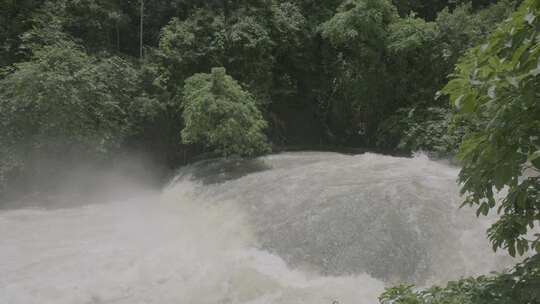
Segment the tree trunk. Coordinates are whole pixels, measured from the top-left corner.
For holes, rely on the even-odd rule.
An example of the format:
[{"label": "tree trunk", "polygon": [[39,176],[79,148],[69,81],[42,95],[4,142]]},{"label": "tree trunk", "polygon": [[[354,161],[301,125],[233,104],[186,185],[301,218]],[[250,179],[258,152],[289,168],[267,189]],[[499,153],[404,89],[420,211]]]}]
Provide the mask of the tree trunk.
[{"label": "tree trunk", "polygon": [[140,55],[140,59],[144,58],[143,57],[143,25],[144,7],[144,0],[140,0]]},{"label": "tree trunk", "polygon": [[116,46],[117,52],[120,52],[120,33],[118,23],[117,21],[116,26]]}]

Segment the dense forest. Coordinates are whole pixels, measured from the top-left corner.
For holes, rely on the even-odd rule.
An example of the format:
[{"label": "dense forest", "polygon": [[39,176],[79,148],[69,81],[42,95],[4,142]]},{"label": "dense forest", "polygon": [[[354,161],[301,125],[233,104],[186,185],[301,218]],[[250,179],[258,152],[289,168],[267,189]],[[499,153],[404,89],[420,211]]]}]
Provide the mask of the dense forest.
[{"label": "dense forest", "polygon": [[[0,192],[24,181],[57,174],[58,164],[67,167],[83,158],[106,164],[126,151],[143,151],[165,167],[175,168],[206,152],[249,157],[294,147],[325,148],[330,147],[355,148],[393,153],[409,153],[421,150],[437,157],[455,157],[461,166],[460,181],[466,205],[477,207],[478,215],[499,211],[499,220],[487,231],[494,248],[507,250],[511,256],[529,254],[533,256],[506,274],[452,282],[446,287],[419,291],[410,286],[394,287],[381,296],[381,303],[540,303],[540,258],[531,254],[540,251],[540,235],[531,233],[540,220],[540,23],[540,1],[486,0],[327,0],[207,0],[1,0],[0,9]],[[507,189],[504,199],[498,203],[495,190]]]},{"label": "dense forest", "polygon": [[[74,155],[74,162],[83,155],[104,160],[117,154],[120,149],[144,150],[172,169],[201,152],[215,151],[226,154],[253,155],[263,153],[271,148],[337,146],[396,151],[432,150],[444,154],[454,152],[465,128],[460,126],[447,133],[452,109],[446,97],[435,99],[460,56],[469,48],[480,43],[517,6],[514,1],[433,2],[417,1],[276,1],[116,1],[106,0],[58,1],[2,1],[0,64],[2,68],[0,92],[2,122],[0,178],[4,181],[25,175],[33,176],[48,169],[37,165],[39,157],[54,162],[59,154],[64,165]],[[221,66],[225,74],[211,83],[224,88],[222,93],[205,87],[210,84],[207,74]],[[219,106],[209,107],[207,97],[219,100]],[[199,93],[200,101],[189,98]]]}]

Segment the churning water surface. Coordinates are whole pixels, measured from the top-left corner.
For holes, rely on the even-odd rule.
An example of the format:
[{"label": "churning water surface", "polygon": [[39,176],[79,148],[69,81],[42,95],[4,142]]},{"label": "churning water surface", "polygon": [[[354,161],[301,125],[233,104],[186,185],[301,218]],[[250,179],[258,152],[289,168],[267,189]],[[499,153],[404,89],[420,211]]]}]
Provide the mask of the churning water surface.
[{"label": "churning water surface", "polygon": [[65,208],[20,208],[0,211],[0,303],[12,304],[135,303],[183,304],[246,303],[374,304],[386,285],[402,282],[421,284],[440,283],[463,276],[484,273],[504,267],[508,261],[492,252],[485,235],[489,220],[476,219],[471,209],[458,210],[460,200],[456,183],[458,169],[420,156],[412,158],[400,158],[367,153],[354,156],[333,153],[299,152],[273,155],[247,161],[231,160],[206,161],[181,169],[173,181],[161,191],[126,190],[125,198]]}]

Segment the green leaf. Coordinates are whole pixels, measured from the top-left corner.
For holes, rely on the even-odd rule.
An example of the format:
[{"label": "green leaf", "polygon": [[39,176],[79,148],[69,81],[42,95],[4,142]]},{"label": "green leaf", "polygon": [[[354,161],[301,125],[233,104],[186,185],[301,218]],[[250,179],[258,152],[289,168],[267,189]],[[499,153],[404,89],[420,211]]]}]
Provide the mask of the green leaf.
[{"label": "green leaf", "polygon": [[536,16],[531,12],[530,11],[527,15],[526,14],[524,18],[530,26],[531,25],[532,25],[534,21],[536,18]]},{"label": "green leaf", "polygon": [[540,150],[538,150],[528,156],[528,160],[532,165],[538,169],[540,169]]},{"label": "green leaf", "polygon": [[508,247],[508,251],[510,255],[510,256],[515,257],[516,255],[516,249],[514,243],[511,243]]},{"label": "green leaf", "polygon": [[464,96],[460,101],[458,107],[459,110],[464,113],[469,113],[473,112],[476,108],[476,95],[471,93]]}]

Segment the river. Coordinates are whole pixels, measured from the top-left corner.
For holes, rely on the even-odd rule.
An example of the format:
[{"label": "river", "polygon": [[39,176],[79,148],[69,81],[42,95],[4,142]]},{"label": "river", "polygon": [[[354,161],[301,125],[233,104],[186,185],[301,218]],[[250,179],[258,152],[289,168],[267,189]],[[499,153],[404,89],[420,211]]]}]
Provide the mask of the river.
[{"label": "river", "polygon": [[490,219],[477,219],[470,208],[459,209],[460,199],[456,183],[458,168],[418,155],[410,159],[373,154],[349,155],[326,152],[296,152],[277,154],[250,160],[217,160],[200,162],[184,168],[161,190],[126,188],[124,196],[107,199],[73,198],[86,203],[43,208],[35,205],[0,210],[0,303],[12,304],[169,303],[243,303],[375,304],[385,286],[402,282],[423,284],[441,283],[464,276],[480,274],[499,269],[512,262],[492,252],[485,234]]}]

